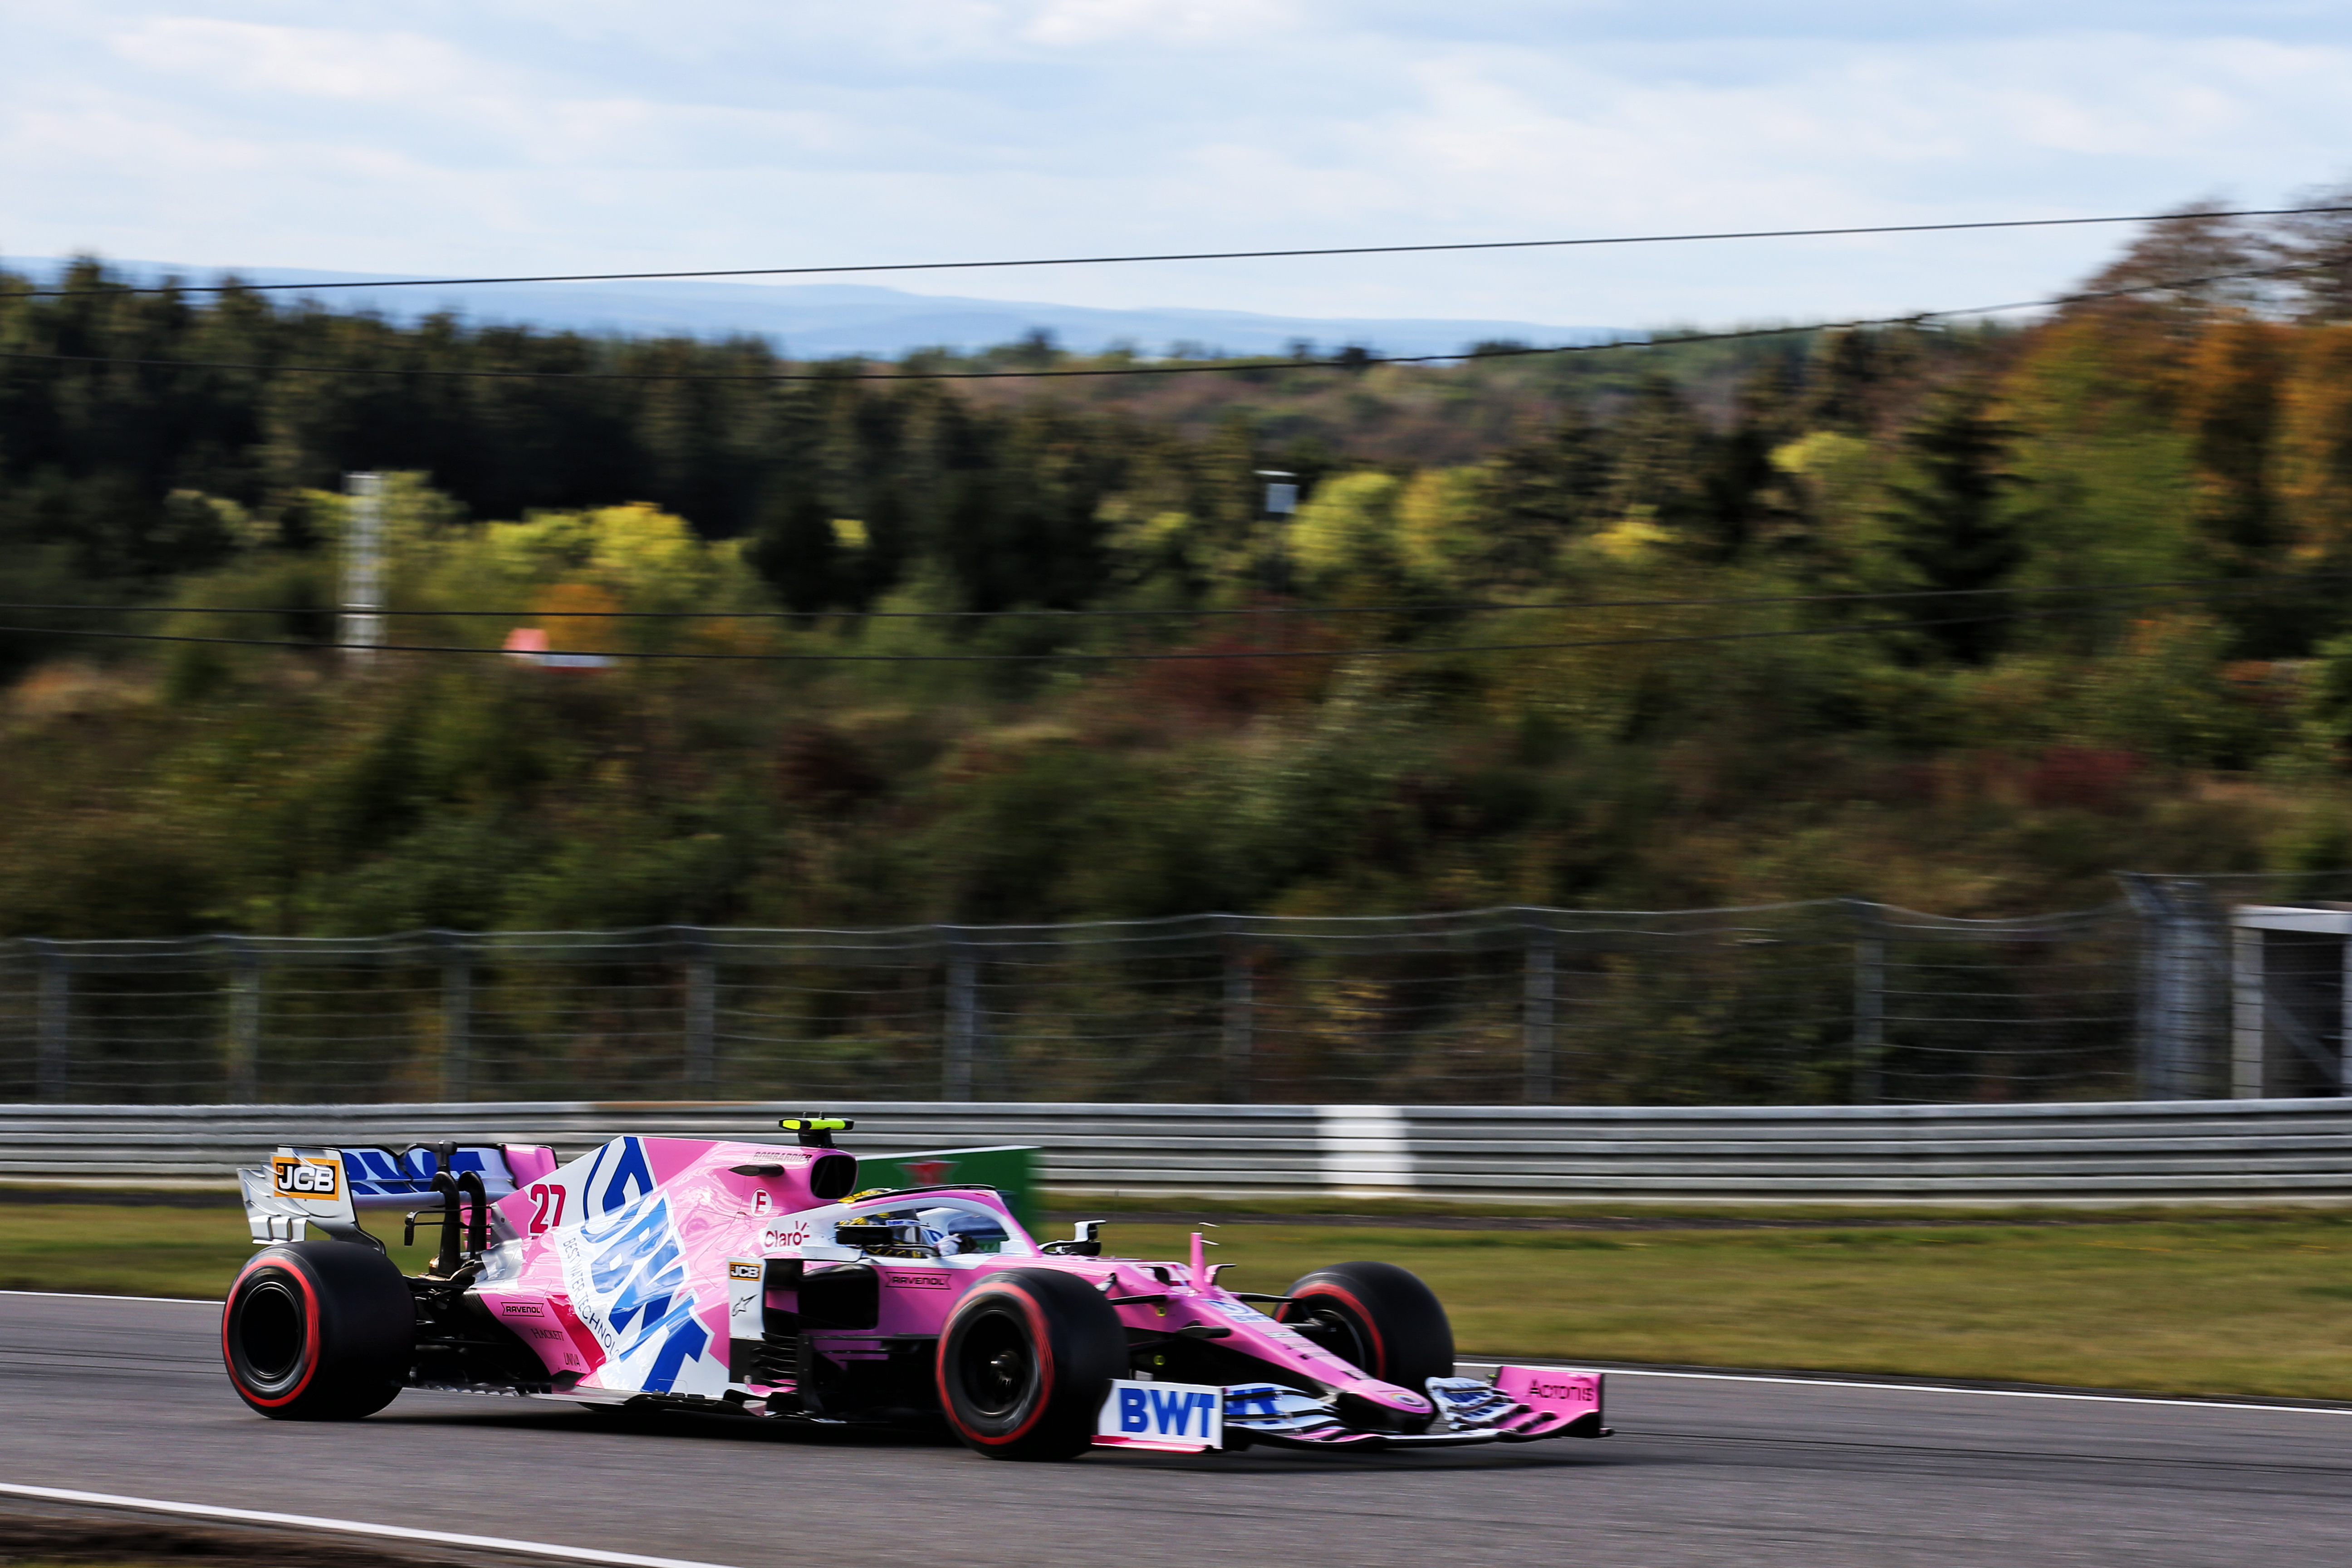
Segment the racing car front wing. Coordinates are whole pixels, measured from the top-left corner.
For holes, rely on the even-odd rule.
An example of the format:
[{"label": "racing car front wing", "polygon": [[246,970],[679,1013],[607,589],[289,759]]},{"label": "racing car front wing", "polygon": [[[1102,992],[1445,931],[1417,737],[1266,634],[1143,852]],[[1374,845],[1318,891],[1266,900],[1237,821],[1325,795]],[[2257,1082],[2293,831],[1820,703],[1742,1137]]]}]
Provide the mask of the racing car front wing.
[{"label": "racing car front wing", "polygon": [[1603,1424],[1604,1375],[1596,1372],[1507,1365],[1498,1367],[1492,1382],[1470,1377],[1430,1378],[1425,1386],[1438,1414],[1429,1428],[1419,1432],[1381,1431],[1350,1425],[1335,1400],[1270,1382],[1218,1386],[1124,1379],[1114,1384],[1098,1416],[1096,1445],[1171,1451],[1231,1449],[1260,1445],[1323,1449],[1460,1447],[1496,1442],[1522,1443],[1558,1437],[1600,1438],[1612,1435]]}]

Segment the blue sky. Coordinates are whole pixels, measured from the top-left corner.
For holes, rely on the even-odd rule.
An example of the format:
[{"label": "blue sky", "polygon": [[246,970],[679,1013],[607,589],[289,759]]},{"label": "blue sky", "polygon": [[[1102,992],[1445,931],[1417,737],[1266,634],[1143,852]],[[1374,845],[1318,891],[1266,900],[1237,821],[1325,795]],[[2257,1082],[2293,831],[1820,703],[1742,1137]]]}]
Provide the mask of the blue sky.
[{"label": "blue sky", "polygon": [[[2262,205],[2352,175],[2352,7],[2298,3],[1885,5],[1264,0],[404,0],[404,4],[0,0],[0,249],[417,274],[786,265],[1113,250],[1362,244],[2154,210],[2210,195]],[[1479,317],[1636,326],[1868,313],[2020,299],[2063,287],[2096,265],[2122,235],[2079,231],[1988,237],[1758,243],[1601,252],[960,273],[939,292],[1109,307],[1187,306],[1307,315]]]}]

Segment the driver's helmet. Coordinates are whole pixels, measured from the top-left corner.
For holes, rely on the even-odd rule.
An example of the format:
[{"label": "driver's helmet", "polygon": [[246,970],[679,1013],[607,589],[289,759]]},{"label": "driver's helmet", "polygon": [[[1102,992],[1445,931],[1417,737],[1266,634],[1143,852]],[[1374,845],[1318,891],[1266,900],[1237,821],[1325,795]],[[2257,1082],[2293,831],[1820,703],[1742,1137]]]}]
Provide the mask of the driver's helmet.
[{"label": "driver's helmet", "polygon": [[914,1215],[922,1240],[937,1248],[940,1256],[998,1251],[1010,1237],[999,1221],[987,1214],[959,1207],[941,1206],[920,1210]]}]

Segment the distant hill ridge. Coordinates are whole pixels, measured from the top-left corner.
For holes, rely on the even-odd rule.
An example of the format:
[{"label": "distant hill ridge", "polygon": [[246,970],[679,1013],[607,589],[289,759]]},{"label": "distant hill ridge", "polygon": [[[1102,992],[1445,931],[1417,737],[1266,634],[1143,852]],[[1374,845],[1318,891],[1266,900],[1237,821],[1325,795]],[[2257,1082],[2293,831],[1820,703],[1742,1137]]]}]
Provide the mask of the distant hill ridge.
[{"label": "distant hill ridge", "polygon": [[[1123,343],[1153,357],[1175,352],[1239,354],[1280,353],[1302,339],[1326,353],[1353,344],[1392,354],[1448,353],[1486,340],[1570,344],[1638,336],[1618,329],[1478,320],[1293,317],[1177,308],[1116,309],[919,294],[865,284],[824,283],[772,285],[703,281],[653,281],[624,284],[475,285],[432,288],[339,289],[311,297],[340,310],[373,310],[404,323],[442,310],[472,321],[629,335],[760,336],[795,357],[897,356],[926,347],[973,350],[1015,342],[1042,330],[1066,349],[1090,353]],[[109,269],[145,282],[172,277],[209,282],[226,273],[257,284],[396,279],[398,276],[262,267],[225,268],[108,258]],[[46,280],[68,263],[42,258],[0,258],[0,268]]]}]

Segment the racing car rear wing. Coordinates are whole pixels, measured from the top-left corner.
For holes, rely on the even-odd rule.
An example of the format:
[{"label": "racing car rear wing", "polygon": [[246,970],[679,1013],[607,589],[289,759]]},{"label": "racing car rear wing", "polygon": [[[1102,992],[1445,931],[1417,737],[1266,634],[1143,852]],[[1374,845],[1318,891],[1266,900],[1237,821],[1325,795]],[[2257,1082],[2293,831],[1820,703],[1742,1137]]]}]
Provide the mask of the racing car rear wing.
[{"label": "racing car rear wing", "polygon": [[484,1197],[492,1203],[557,1167],[554,1151],[543,1145],[413,1144],[398,1151],[386,1147],[279,1147],[266,1168],[242,1168],[237,1172],[254,1242],[300,1240],[312,1234],[347,1241],[367,1240],[358,1223],[359,1210],[415,1209],[443,1202],[435,1180],[446,1156],[448,1173],[463,1182],[468,1175],[480,1183]]},{"label": "racing car rear wing", "polygon": [[[439,1142],[404,1146],[280,1146],[266,1166],[238,1170],[252,1238],[257,1244],[319,1237],[373,1244],[358,1219],[362,1211],[437,1209],[454,1218],[460,1203],[436,1182],[444,1171],[469,1191],[478,1182],[480,1202],[469,1205],[477,1226],[482,1208],[552,1174],[561,1163],[554,1149],[541,1144]],[[1037,1225],[1036,1150],[1024,1145],[857,1155],[857,1189],[930,1188],[950,1182],[993,1186],[1025,1226]]]}]

